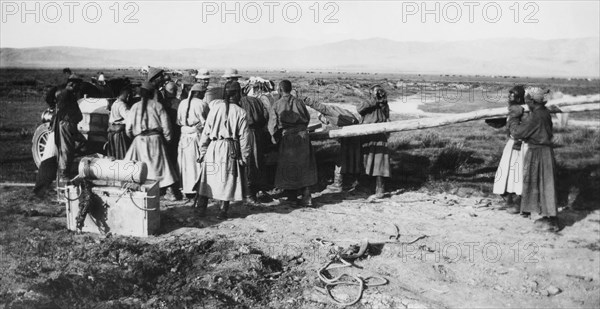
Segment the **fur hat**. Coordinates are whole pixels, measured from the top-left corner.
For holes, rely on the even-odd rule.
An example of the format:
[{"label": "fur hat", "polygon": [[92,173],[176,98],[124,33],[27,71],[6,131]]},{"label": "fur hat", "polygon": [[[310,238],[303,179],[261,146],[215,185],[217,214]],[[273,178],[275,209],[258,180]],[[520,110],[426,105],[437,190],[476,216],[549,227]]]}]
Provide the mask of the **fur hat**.
[{"label": "fur hat", "polygon": [[210,72],[206,69],[203,68],[198,70],[198,74],[196,76],[197,79],[210,79]]},{"label": "fur hat", "polygon": [[529,100],[533,100],[535,103],[540,104],[545,104],[547,101],[547,95],[550,91],[549,90],[545,90],[539,87],[528,87],[525,91],[525,98]]},{"label": "fur hat", "polygon": [[157,68],[153,67],[149,67],[147,78],[148,82],[159,75],[164,73],[164,70],[162,69]]},{"label": "fur hat", "polygon": [[237,69],[229,68],[231,69],[226,69],[222,78],[238,78],[242,76],[238,74],[238,70]]}]

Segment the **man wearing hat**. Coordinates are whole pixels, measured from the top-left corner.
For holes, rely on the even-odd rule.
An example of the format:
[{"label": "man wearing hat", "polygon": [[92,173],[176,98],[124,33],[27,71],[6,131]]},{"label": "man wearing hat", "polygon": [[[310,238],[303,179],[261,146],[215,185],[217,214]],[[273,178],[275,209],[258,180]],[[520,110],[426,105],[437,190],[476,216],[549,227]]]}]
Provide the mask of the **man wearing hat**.
[{"label": "man wearing hat", "polygon": [[238,70],[237,69],[229,68],[231,69],[226,69],[222,78],[224,78],[228,81],[236,81],[242,76],[238,74]]},{"label": "man wearing hat", "polygon": [[198,83],[200,83],[204,85],[207,89],[209,88],[210,78],[211,78],[210,73],[207,69],[206,69],[203,68],[198,70],[198,73],[195,77]]},{"label": "man wearing hat", "polygon": [[202,166],[200,174],[198,193],[200,197],[198,205],[203,216],[207,208],[208,197],[221,201],[221,210],[217,218],[223,219],[227,218],[230,201],[242,201],[247,187],[247,178],[245,174],[245,167],[249,159],[251,146],[248,141],[248,134],[246,112],[238,105],[240,98],[241,88],[238,82],[232,81],[225,84],[224,100],[215,100],[214,108],[210,109],[200,140],[200,159]]},{"label": "man wearing hat", "polygon": [[[279,144],[278,162],[275,177],[275,186],[280,189],[287,190],[288,200],[296,202],[298,206],[309,207],[313,206],[310,190],[310,186],[317,184],[317,173],[315,155],[309,137],[307,128],[310,120],[310,115],[303,101],[291,95],[292,89],[292,83],[288,80],[283,80],[279,84],[280,99],[273,104],[268,125],[269,131],[275,142]],[[298,190],[302,191],[302,200],[297,200]]]},{"label": "man wearing hat", "polygon": [[164,95],[160,92],[163,90],[163,86],[168,83],[167,76],[163,69],[153,67],[149,67],[147,77],[147,81],[154,87],[155,93],[154,91],[155,97],[153,98],[162,104],[164,100]]},{"label": "man wearing hat", "polygon": [[200,69],[198,75],[196,75],[196,78],[199,83],[203,83],[207,87],[207,91],[204,98],[204,101],[209,104],[209,107],[212,107],[212,101],[216,100],[223,99],[223,88],[219,87],[209,86],[211,76],[209,71],[206,69]]},{"label": "man wearing hat", "polygon": [[[177,125],[177,112],[180,101],[177,97],[177,88],[176,83],[172,81],[167,81],[163,88],[158,90],[158,102],[162,104],[169,118],[169,121],[171,125],[171,132],[172,138],[166,145],[170,161],[176,163],[178,156],[178,146],[181,134],[181,129],[179,125]],[[181,199],[181,195],[178,190],[174,193],[178,201]],[[174,165],[177,169],[177,164]]]},{"label": "man wearing hat", "polygon": [[556,176],[556,164],[552,146],[553,130],[551,115],[545,105],[547,101],[546,97],[548,91],[535,87],[528,87],[525,91],[525,99],[530,111],[528,117],[523,117],[516,115],[508,120],[509,129],[512,136],[516,139],[522,139],[527,146],[523,159],[523,185],[521,203],[521,214],[527,216],[534,212],[541,214],[542,218],[535,221],[536,226],[542,230],[555,232],[559,230],[557,215],[557,201],[555,180]]},{"label": "man wearing hat", "polygon": [[196,193],[196,184],[199,178],[200,172],[200,163],[196,162],[200,155],[199,149],[200,135],[203,130],[205,122],[209,112],[208,104],[202,100],[207,89],[203,84],[195,83],[191,88],[189,97],[181,102],[178,108],[176,124],[181,126],[181,135],[178,147],[178,163],[183,194],[190,195]]},{"label": "man wearing hat", "polygon": [[155,86],[149,82],[144,82],[140,89],[141,101],[134,104],[127,115],[126,122],[126,133],[133,141],[125,156],[124,160],[132,160],[145,162],[148,166],[148,178],[159,181],[159,188],[169,188],[166,197],[171,200],[175,200],[176,196],[174,192],[179,192],[172,187],[177,185],[178,177],[175,166],[177,164],[169,159],[164,141],[170,141],[172,137],[171,125],[166,111],[162,105],[154,99]]},{"label": "man wearing hat", "polygon": [[157,85],[162,86],[162,82],[164,81],[164,70],[159,68],[153,67],[149,67],[147,77],[147,81],[151,83],[155,88]]}]

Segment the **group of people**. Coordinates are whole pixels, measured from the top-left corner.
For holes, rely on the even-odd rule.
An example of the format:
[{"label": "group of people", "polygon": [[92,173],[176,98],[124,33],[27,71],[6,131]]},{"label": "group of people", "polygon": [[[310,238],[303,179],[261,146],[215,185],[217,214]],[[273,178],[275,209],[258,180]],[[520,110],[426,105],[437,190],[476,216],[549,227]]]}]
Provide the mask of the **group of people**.
[{"label": "group of people", "polygon": [[[243,90],[238,80],[241,77],[235,69],[228,69],[222,77],[226,80],[224,87],[210,87],[210,73],[206,70],[195,71],[182,78],[180,87],[162,69],[150,68],[146,79],[136,92],[133,87],[124,87],[110,108],[107,155],[119,159],[141,161],[148,164],[148,178],[157,180],[167,199],[180,200],[185,195],[204,216],[210,198],[221,201],[219,218],[227,218],[230,201],[243,201],[251,205],[258,205],[257,192],[274,187],[285,191],[288,201],[293,202],[299,207],[313,207],[310,187],[317,183],[317,166],[308,131],[310,116],[307,105],[319,112],[325,124],[336,127],[357,124],[389,122],[389,109],[386,91],[379,85],[371,87],[369,94],[357,108],[359,116],[339,107],[321,103],[299,95],[288,79],[279,82],[277,92],[279,96],[277,100],[250,86]],[[497,172],[493,192],[506,198],[509,212],[528,216],[534,211],[543,215],[535,224],[546,230],[558,230],[554,154],[552,148],[552,123],[549,111],[546,107],[547,91],[534,87],[515,86],[509,92],[509,117],[502,122],[508,125],[509,137]],[[336,163],[334,181],[324,192],[336,193],[357,186],[359,175],[368,175],[376,178],[375,198],[384,197],[384,179],[391,176],[387,134],[381,133],[357,137],[339,138],[341,147]],[[57,111],[53,121],[54,140],[58,150],[58,170],[63,178],[70,178],[69,166],[73,161],[75,145],[85,139],[77,129],[77,123],[83,119],[77,103],[76,90],[81,79],[69,71],[66,84],[53,94]],[[274,179],[270,179],[266,162],[266,155],[271,146],[278,149]],[[530,113],[524,114],[523,104],[528,104]],[[349,177],[352,183],[344,183],[344,179]]]},{"label": "group of people", "polygon": [[[549,231],[555,231],[559,229],[557,217],[556,166],[554,154],[552,146],[553,128],[550,112],[546,107],[548,91],[535,87],[514,86],[509,92],[509,114],[506,120],[509,133],[509,138],[504,150],[496,175],[493,192],[502,195],[506,201],[505,207],[511,214],[520,214],[525,217],[529,217],[534,211],[542,215],[535,223],[538,228]],[[527,104],[529,111],[528,115],[524,114],[523,104]]]},{"label": "group of people", "polygon": [[[118,159],[141,161],[148,165],[148,178],[157,180],[166,199],[177,200],[187,197],[198,209],[201,215],[205,215],[209,198],[221,201],[219,217],[226,219],[230,201],[243,201],[251,205],[259,204],[258,193],[274,187],[284,191],[288,201],[294,202],[297,207],[313,207],[310,187],[317,183],[317,165],[308,132],[310,116],[307,106],[313,107],[323,115],[329,125],[338,126],[389,121],[389,111],[386,94],[381,86],[373,86],[371,96],[358,108],[361,118],[338,107],[327,105],[299,96],[289,80],[279,81],[277,92],[278,99],[261,92],[260,85],[242,88],[237,70],[229,68],[222,77],[226,80],[223,87],[210,87],[210,73],[204,69],[187,75],[178,81],[174,81],[160,68],[150,68],[146,79],[137,90],[132,87],[124,87],[110,106],[108,141],[105,148],[108,156]],[[334,183],[325,190],[332,192],[341,192],[343,175],[367,174],[377,178],[376,196],[383,197],[383,178],[390,176],[389,154],[387,147],[387,134],[376,135],[341,139],[342,150],[338,159]],[[76,135],[81,115],[74,93],[81,79],[73,74],[68,77],[67,85],[63,91],[71,96],[67,101],[61,92],[57,94],[57,112],[55,117],[58,124],[64,123],[65,129],[58,127],[55,133],[57,140]],[[68,138],[71,144],[60,146],[58,170],[63,178],[71,178],[68,166],[73,162],[75,138]],[[266,165],[266,156],[271,148],[277,148],[277,161],[273,178]],[[62,117],[73,112],[79,116]]]}]

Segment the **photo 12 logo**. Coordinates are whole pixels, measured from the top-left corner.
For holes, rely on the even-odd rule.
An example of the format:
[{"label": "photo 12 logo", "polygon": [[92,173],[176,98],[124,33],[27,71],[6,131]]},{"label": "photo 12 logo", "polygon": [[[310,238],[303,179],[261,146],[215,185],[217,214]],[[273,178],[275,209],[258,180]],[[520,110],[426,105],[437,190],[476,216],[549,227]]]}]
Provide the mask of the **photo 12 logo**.
[{"label": "photo 12 logo", "polygon": [[10,1],[1,1],[1,13],[2,23],[14,22],[27,23],[55,23],[68,21],[70,23],[82,22],[95,23],[106,20],[116,23],[139,23],[138,17],[139,7],[136,2],[49,2],[27,1],[18,2]]},{"label": "photo 12 logo", "polygon": [[264,2],[249,2],[227,1],[215,2],[203,1],[201,9],[202,23],[216,22],[227,23],[233,22],[238,23],[255,23],[264,22],[275,23],[280,22],[293,23],[297,23],[304,20],[311,21],[315,23],[339,23],[338,16],[341,7],[335,2],[297,2],[293,1],[285,2],[278,2],[274,1]]},{"label": "photo 12 logo", "polygon": [[463,22],[474,23],[478,22],[495,23],[499,22],[504,18],[510,18],[515,23],[539,23],[537,17],[540,10],[539,5],[535,2],[493,2],[466,1],[450,2],[428,1],[417,2],[405,1],[402,4],[402,22],[405,23],[415,22],[428,23],[432,22],[439,23],[443,22],[448,23],[456,23]]}]

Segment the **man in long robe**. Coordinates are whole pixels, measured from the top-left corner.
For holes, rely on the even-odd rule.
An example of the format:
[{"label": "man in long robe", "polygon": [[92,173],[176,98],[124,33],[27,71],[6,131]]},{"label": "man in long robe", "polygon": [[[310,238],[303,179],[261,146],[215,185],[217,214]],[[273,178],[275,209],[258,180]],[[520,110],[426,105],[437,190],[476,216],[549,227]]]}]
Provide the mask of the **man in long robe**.
[{"label": "man in long robe", "polygon": [[200,163],[196,161],[200,156],[199,148],[200,138],[202,132],[209,112],[208,104],[202,100],[206,91],[206,87],[202,84],[197,83],[192,86],[190,92],[189,97],[181,102],[178,108],[177,119],[177,123],[181,128],[181,136],[178,147],[178,163],[183,194],[190,195],[196,193],[196,186],[200,173]]},{"label": "man in long robe", "polygon": [[80,83],[81,79],[75,75],[71,75],[65,88],[57,93],[56,113],[53,124],[53,128],[55,136],[55,141],[58,151],[58,167],[61,177],[66,178],[72,178],[71,165],[74,159],[76,144],[79,142],[85,142],[85,137],[78,131],[77,124],[84,118],[78,104],[77,99],[75,94]]},{"label": "man in long robe", "polygon": [[108,134],[108,139],[106,149],[107,155],[113,157],[118,160],[123,160],[131,142],[125,131],[125,120],[131,106],[131,88],[127,87],[122,90],[117,99],[110,107]]},{"label": "man in long robe", "polygon": [[556,183],[556,164],[552,146],[553,128],[550,112],[545,106],[547,92],[537,87],[528,87],[525,92],[525,99],[530,111],[527,117],[516,117],[509,119],[509,129],[512,136],[517,139],[522,139],[527,145],[527,150],[523,159],[523,188],[521,204],[521,213],[527,215],[533,212],[537,212],[542,215],[541,219],[535,221],[536,225],[542,229],[552,231],[558,231]]},{"label": "man in long robe", "polygon": [[270,139],[267,127],[269,116],[268,110],[257,97],[243,96],[239,104],[246,112],[249,135],[249,143],[251,146],[251,152],[247,167],[248,183],[246,202],[249,205],[258,205],[257,194],[260,190],[266,190],[267,186],[265,160],[265,155],[267,143]]},{"label": "man in long robe", "polygon": [[[358,175],[362,174],[362,163],[360,137],[346,137],[338,139],[340,146],[340,152],[335,166],[333,183],[320,193],[322,194],[333,193],[339,193],[343,191],[344,187],[344,176],[354,176],[354,182],[348,189],[356,186],[358,182]],[[334,105],[324,104],[306,97],[304,101],[306,105],[316,110],[322,115],[319,119],[328,128],[338,128],[359,123],[358,117],[348,110]]]},{"label": "man in long robe", "polygon": [[238,89],[240,89],[239,83],[232,81],[225,84],[225,99],[214,102],[214,107],[210,109],[200,140],[200,159],[202,166],[200,176],[198,192],[200,196],[198,203],[201,217],[205,215],[209,197],[221,201],[218,219],[227,219],[229,206],[231,201],[243,201],[247,185],[247,178],[245,174],[245,167],[250,157],[251,147],[248,140],[248,133],[246,113],[238,104],[240,99]]},{"label": "man in long robe", "polygon": [[[382,198],[385,192],[384,185],[384,178],[391,177],[390,166],[389,150],[387,146],[387,134],[383,133],[361,136],[364,174],[371,176],[376,177],[376,189],[373,198]],[[387,100],[387,95],[384,89],[380,85],[376,85],[371,88],[371,98],[365,101],[358,107],[358,111],[362,118],[362,124],[389,122],[389,106]]]},{"label": "man in long robe", "polygon": [[[133,105],[126,119],[126,131],[128,135],[133,141],[124,159],[145,162],[148,166],[148,178],[159,181],[159,188],[171,188],[178,180],[174,162],[170,162],[165,143],[171,140],[171,125],[167,113],[162,105],[153,98],[155,89],[152,84],[145,82],[140,89],[142,100]],[[166,197],[171,200],[175,199],[172,190],[168,192]]]},{"label": "man in long robe", "polygon": [[178,154],[178,146],[181,133],[180,127],[177,123],[177,117],[178,107],[180,103],[180,99],[177,98],[177,85],[171,81],[166,83],[164,87],[159,91],[161,93],[162,101],[159,101],[163,106],[169,117],[170,123],[172,124],[171,129],[171,133],[172,137],[171,141],[167,145],[167,149],[169,157],[172,162],[176,162]]},{"label": "man in long robe", "polygon": [[[279,143],[278,161],[275,178],[275,187],[288,191],[289,201],[296,201],[299,206],[309,207],[313,206],[310,190],[310,186],[317,184],[317,170],[314,152],[310,141],[307,127],[310,120],[310,115],[304,103],[299,99],[291,95],[292,85],[289,80],[283,80],[279,84],[280,99],[273,104],[269,119],[268,129],[275,143]],[[302,190],[302,200],[297,200],[298,190]]]},{"label": "man in long robe", "polygon": [[[167,150],[168,160],[173,164],[172,168],[177,175],[177,157],[179,134],[180,133],[179,128],[175,123],[176,119],[177,109],[172,109],[173,103],[177,101],[176,96],[170,95],[168,96],[165,89],[171,78],[161,69],[153,67],[149,67],[149,72],[146,79],[153,88],[154,95],[153,100],[164,106],[163,109],[167,114],[169,118],[170,140],[165,143]],[[181,192],[179,189],[179,184],[175,184],[166,188],[167,192],[166,197],[171,200],[181,200],[182,198]],[[175,89],[171,89],[171,95]]]}]

